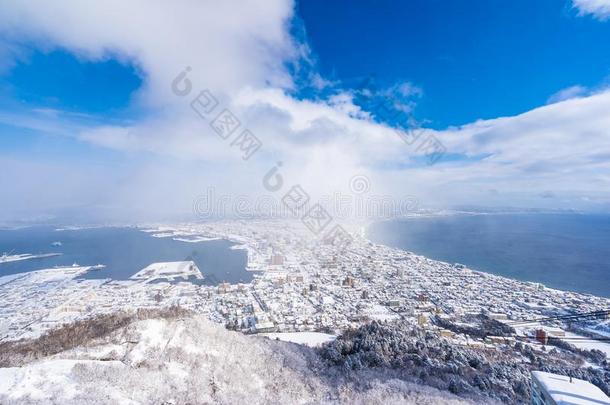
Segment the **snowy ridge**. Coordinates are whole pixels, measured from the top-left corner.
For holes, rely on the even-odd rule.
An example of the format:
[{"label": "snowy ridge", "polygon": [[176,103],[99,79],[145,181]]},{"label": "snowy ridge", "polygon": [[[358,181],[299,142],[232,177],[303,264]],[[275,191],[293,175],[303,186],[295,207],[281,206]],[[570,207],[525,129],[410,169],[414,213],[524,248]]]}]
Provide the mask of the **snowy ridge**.
[{"label": "snowy ridge", "polygon": [[189,317],[181,319],[154,319],[134,322],[84,346],[77,347],[20,367],[0,368],[0,403],[119,403],[132,404],[155,403],[250,403],[339,403],[468,404],[468,401],[434,389],[393,379],[376,378],[373,374],[357,373],[348,379],[332,373],[319,359],[314,350],[306,347],[228,331],[199,317]]}]

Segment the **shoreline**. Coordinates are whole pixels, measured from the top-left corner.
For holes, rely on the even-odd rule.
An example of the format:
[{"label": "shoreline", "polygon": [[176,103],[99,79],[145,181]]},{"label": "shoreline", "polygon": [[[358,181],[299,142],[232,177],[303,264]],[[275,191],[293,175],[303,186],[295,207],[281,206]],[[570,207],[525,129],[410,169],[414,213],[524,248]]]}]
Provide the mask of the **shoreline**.
[{"label": "shoreline", "polygon": [[[452,216],[464,216],[460,214],[453,214],[451,215],[423,216],[417,216],[406,218],[401,218],[387,219],[371,222],[364,226],[362,230],[363,237],[371,243],[377,244],[411,253],[428,259],[447,264],[452,266],[456,264],[464,265],[471,270],[477,272],[505,278],[533,285],[539,285],[546,289],[575,293],[610,299],[610,291],[605,293],[597,293],[584,288],[565,286],[556,281],[562,278],[555,280],[539,280],[523,277],[508,275],[501,270],[497,270],[493,263],[483,264],[468,264],[468,259],[460,258],[456,257],[455,260],[448,261],[440,258],[435,257],[429,252],[422,252],[421,249],[412,249],[401,246],[384,243],[378,240],[372,240],[369,227],[380,224],[408,222],[422,219],[441,219]],[[536,215],[540,214],[551,215],[584,215],[580,213],[564,213],[548,212],[540,213],[520,212],[518,213],[486,213],[482,215]],[[513,267],[509,270],[515,270],[524,275],[538,274],[539,272],[535,269],[527,271],[522,267]],[[607,275],[609,281],[605,284],[610,284],[610,268]],[[465,216],[477,216],[480,214],[476,213],[474,214],[468,214]],[[571,272],[577,271],[579,268],[573,268]],[[448,252],[447,255],[451,255],[454,252]],[[601,215],[610,218],[610,215]]]},{"label": "shoreline", "polygon": [[[108,226],[99,225],[95,227],[91,226],[79,228],[75,227],[64,227],[64,229],[71,228],[75,230],[97,228],[134,228],[152,237],[159,238],[170,238],[176,241],[187,243],[199,243],[222,240],[231,244],[229,249],[246,251],[246,260],[244,271],[253,274],[261,274],[267,272],[266,265],[261,260],[259,252],[253,247],[248,245],[248,241],[238,235],[207,234],[203,235],[199,231],[185,232],[180,225],[172,226],[167,225],[157,226],[128,226],[122,227],[114,225]],[[441,218],[446,215],[437,215],[435,216],[417,216],[406,218],[398,218],[375,221],[359,227],[357,233],[361,238],[374,245],[397,250],[440,264],[450,266],[461,265],[473,272],[486,276],[498,277],[521,283],[530,287],[541,288],[562,293],[573,293],[606,299],[610,299],[610,297],[576,289],[568,289],[535,280],[507,276],[503,274],[462,263],[445,261],[401,247],[393,246],[375,241],[370,236],[369,228],[373,225],[386,222],[397,221],[409,221],[418,219]],[[36,270],[0,275],[1,277],[13,274],[24,274],[34,271],[51,269],[43,267]],[[134,274],[141,270],[135,269]],[[496,215],[495,213],[489,214],[484,215]],[[251,280],[244,284],[252,283]],[[0,270],[3,268],[0,262]],[[462,215],[459,213],[451,215]],[[531,214],[526,212],[521,214]],[[62,254],[53,254],[53,256]]]},{"label": "shoreline", "polygon": [[[203,314],[214,322],[228,324],[247,333],[278,332],[322,332],[335,333],[361,324],[368,319],[385,319],[397,317],[416,323],[440,313],[458,318],[483,313],[503,313],[507,319],[531,319],[546,315],[596,311],[610,306],[610,300],[598,296],[548,288],[540,289],[532,283],[457,266],[399,249],[373,243],[354,230],[354,241],[349,250],[341,251],[315,237],[299,223],[255,221],[251,222],[221,222],[203,225],[175,225],[165,237],[221,237],[235,249],[246,250],[246,270],[258,270],[250,281],[207,285],[187,281],[148,283],[132,280],[91,279],[77,277],[78,268],[60,268],[18,274],[1,279],[0,292],[12,304],[2,310],[11,328],[4,331],[12,340],[27,332],[26,327],[36,321],[42,330],[67,320],[129,308],[166,306],[176,304]],[[610,332],[610,325],[606,321],[587,325],[595,330]],[[39,296],[40,300],[32,301],[26,298],[33,295]]]}]

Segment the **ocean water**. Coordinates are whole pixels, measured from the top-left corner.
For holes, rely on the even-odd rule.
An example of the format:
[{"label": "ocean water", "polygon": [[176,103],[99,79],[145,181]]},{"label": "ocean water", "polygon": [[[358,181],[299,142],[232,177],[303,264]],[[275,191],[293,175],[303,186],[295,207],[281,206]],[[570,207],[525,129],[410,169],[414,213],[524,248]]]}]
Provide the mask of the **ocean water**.
[{"label": "ocean water", "polygon": [[494,214],[490,215],[461,215],[438,217],[425,217],[374,223],[367,229],[367,236],[374,242],[410,251],[434,259],[452,263],[462,263],[473,269],[521,280],[541,283],[552,288],[588,293],[610,298],[610,215],[550,214]]},{"label": "ocean water", "polygon": [[[176,241],[170,238],[156,238],[135,228],[119,228],[111,227],[60,231],[50,227],[33,227],[15,230],[0,230],[0,254],[4,253],[15,254],[62,253],[62,255],[48,258],[27,260],[0,264],[0,276],[59,266],[104,264],[107,268],[87,273],[85,278],[111,278],[117,280],[124,280],[148,265],[155,262],[193,260],[206,278],[202,283],[214,285],[224,281],[233,283],[250,281],[253,275],[245,270],[247,262],[247,253],[243,250],[229,249],[234,244],[225,240],[217,240],[193,243],[189,242]],[[53,242],[61,242],[61,246],[53,246]]]}]

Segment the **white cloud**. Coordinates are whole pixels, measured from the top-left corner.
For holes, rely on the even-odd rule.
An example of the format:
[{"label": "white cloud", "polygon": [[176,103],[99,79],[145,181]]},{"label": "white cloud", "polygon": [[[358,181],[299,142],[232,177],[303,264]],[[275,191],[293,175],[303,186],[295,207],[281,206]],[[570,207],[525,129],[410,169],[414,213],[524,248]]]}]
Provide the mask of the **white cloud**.
[{"label": "white cloud", "polygon": [[285,61],[298,56],[298,50],[286,29],[293,12],[293,2],[282,0],[268,0],[263,2],[250,0],[204,1],[181,1],[171,2],[134,0],[127,2],[116,0],[92,3],[75,0],[52,2],[25,0],[19,3],[0,3],[1,30],[8,38],[17,38],[21,41],[32,40],[47,48],[64,47],[86,59],[101,59],[114,56],[136,63],[144,73],[146,81],[142,96],[144,102],[159,106],[171,103],[174,98],[169,89],[169,84],[176,74],[189,64],[194,68],[193,75],[201,84],[228,95],[247,84],[253,86],[290,86],[291,80],[284,67]]},{"label": "white cloud", "polygon": [[592,15],[601,20],[607,20],[610,16],[610,0],[572,0],[574,5],[579,11],[579,15]]},{"label": "white cloud", "polygon": [[605,112],[610,108],[610,91],[587,97],[572,99],[536,109],[518,116],[478,122],[452,131],[446,131],[439,136],[451,151],[473,156],[488,156],[469,165],[455,168],[454,173],[460,176],[459,182],[467,189],[474,190],[492,186],[506,195],[517,193],[533,193],[537,190],[544,190],[569,196],[570,201],[559,207],[564,208],[575,208],[579,199],[586,195],[601,199],[607,207],[610,200],[608,191],[610,162],[610,118]]},{"label": "white cloud", "polygon": [[[349,179],[357,173],[371,177],[372,191],[396,196],[417,195],[423,205],[488,204],[536,206],[587,207],[584,198],[610,209],[610,139],[610,92],[583,97],[581,87],[567,89],[551,98],[554,103],[517,116],[484,121],[442,131],[426,131],[441,140],[454,158],[429,166],[420,164],[423,153],[417,142],[407,146],[392,128],[372,122],[368,113],[355,106],[349,93],[338,94],[327,101],[296,100],[286,91],[295,85],[285,66],[306,55],[308,47],[295,42],[288,32],[295,5],[290,1],[179,1],[175,2],[147,1],[85,3],[77,0],[50,2],[28,0],[0,5],[0,29],[7,37],[26,39],[46,48],[63,47],[83,58],[94,59],[117,57],[138,65],[146,80],[135,101],[155,113],[129,124],[100,123],[63,114],[33,113],[26,117],[0,116],[0,122],[74,138],[123,153],[139,162],[134,168],[113,174],[114,181],[74,181],[65,198],[73,202],[94,187],[102,205],[154,213],[189,210],[193,199],[207,187],[214,186],[219,192],[262,195],[266,193],[261,184],[262,177],[277,161],[283,161],[282,172],[287,185],[299,183],[314,196],[348,190]],[[260,138],[264,145],[251,161],[244,162],[239,153],[210,129],[209,122],[198,117],[188,105],[199,89],[210,89],[224,107],[230,108],[244,125]],[[193,67],[189,75],[194,91],[183,99],[171,93],[171,81],[186,66]],[[393,89],[407,99],[421,97],[422,90],[408,81]],[[22,175],[37,175],[41,165],[19,165]],[[61,177],[46,184],[60,189]],[[12,188],[9,177],[0,186]],[[557,198],[541,198],[542,191]]]},{"label": "white cloud", "polygon": [[404,97],[421,97],[423,94],[423,90],[419,87],[410,82],[404,82],[397,85],[396,86],[397,89],[400,95]]},{"label": "white cloud", "polygon": [[554,94],[547,100],[547,104],[551,104],[586,95],[589,91],[584,87],[579,85],[575,85],[561,90]]}]

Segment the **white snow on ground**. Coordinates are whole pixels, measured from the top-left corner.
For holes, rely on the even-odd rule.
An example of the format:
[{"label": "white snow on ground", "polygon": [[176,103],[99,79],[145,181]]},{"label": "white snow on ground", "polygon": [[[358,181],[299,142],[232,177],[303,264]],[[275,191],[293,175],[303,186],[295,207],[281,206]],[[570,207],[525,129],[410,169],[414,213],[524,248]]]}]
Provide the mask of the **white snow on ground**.
[{"label": "white snow on ground", "polygon": [[10,282],[25,275],[25,273],[19,273],[15,274],[7,275],[0,277],[0,286]]},{"label": "white snow on ground", "polygon": [[310,347],[316,347],[320,346],[325,343],[332,341],[336,339],[336,335],[334,335],[316,332],[287,332],[285,333],[267,333],[262,335],[274,340],[276,339],[282,341],[295,343],[304,345]]},{"label": "white snow on ground", "polygon": [[173,232],[166,232],[164,233],[157,233],[150,235],[157,238],[163,238],[175,236]]},{"label": "white snow on ground", "polygon": [[393,312],[387,307],[379,304],[371,305],[371,308],[365,311],[365,314],[371,319],[382,321],[389,321],[394,320],[399,318],[399,315]]},{"label": "white snow on ground", "polygon": [[146,359],[147,351],[152,350],[158,351],[163,350],[172,336],[166,335],[169,331],[164,327],[165,323],[161,320],[152,320],[142,321],[139,326],[140,334],[138,342],[131,350],[129,353],[128,358],[132,363],[137,365]]},{"label": "white snow on ground", "polygon": [[[33,364],[27,367],[0,368],[0,392],[8,394],[6,398],[13,400],[28,397],[34,400],[43,400],[58,392],[67,399],[70,399],[79,393],[79,389],[70,376],[73,368],[76,364],[85,365],[93,365],[99,363],[95,361],[71,360],[49,360]],[[105,367],[115,367],[122,368],[127,367],[119,361],[105,362]]]},{"label": "white snow on ground", "polygon": [[606,320],[597,324],[594,328],[586,328],[588,331],[593,333],[599,335],[610,338],[610,320]]},{"label": "white snow on ground", "polygon": [[[588,350],[596,349],[606,353],[607,358],[610,359],[610,344],[602,341],[596,341],[590,340],[585,336],[575,334],[570,332],[565,333],[566,338],[577,338],[573,340],[566,340],[571,344],[581,349]],[[577,339],[583,339],[582,341]]]},{"label": "white snow on ground", "polygon": [[537,379],[539,384],[543,386],[547,394],[551,396],[554,403],[561,405],[597,405],[608,404],[608,397],[596,386],[586,381],[575,378],[570,379],[570,377],[554,374],[538,371],[531,372]]},{"label": "white snow on ground", "polygon": [[12,274],[0,277],[0,285],[7,284],[22,277],[28,277],[32,283],[49,283],[65,281],[68,276],[75,276],[82,275],[94,267],[90,266],[70,266],[68,267],[59,267],[47,269],[37,270],[29,272]]},{"label": "white snow on ground", "polygon": [[197,237],[187,238],[175,237],[177,238],[173,238],[173,240],[178,241],[190,243],[196,243],[210,241],[221,240],[221,238],[217,237]]},{"label": "white snow on ground", "polygon": [[164,262],[154,263],[141,270],[129,278],[145,280],[148,282],[158,279],[169,279],[182,278],[186,279],[191,276],[193,276],[199,279],[204,279],[199,269],[193,261],[178,261],[174,262]]},{"label": "white snow on ground", "polygon": [[63,352],[23,366],[0,369],[0,404],[82,404],[86,403],[105,404],[218,403],[223,404],[246,403],[250,405],[268,403],[302,404],[308,403],[389,404],[467,404],[471,402],[432,388],[364,372],[354,373],[350,381],[331,375],[316,374],[326,369],[311,348],[228,331],[198,316],[173,320],[160,319],[135,322],[85,346]]}]

